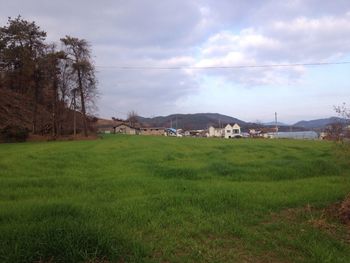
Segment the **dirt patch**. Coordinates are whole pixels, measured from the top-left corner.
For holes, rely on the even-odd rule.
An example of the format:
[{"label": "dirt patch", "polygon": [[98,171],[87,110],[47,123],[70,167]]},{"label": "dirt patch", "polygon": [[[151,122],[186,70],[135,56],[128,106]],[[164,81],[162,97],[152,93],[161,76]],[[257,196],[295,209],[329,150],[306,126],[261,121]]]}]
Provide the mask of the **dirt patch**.
[{"label": "dirt patch", "polygon": [[339,213],[339,218],[342,223],[347,225],[350,226],[350,193],[340,205],[338,215]]},{"label": "dirt patch", "polygon": [[267,221],[262,222],[262,224],[271,224],[281,222],[287,222],[293,224],[299,224],[301,228],[301,231],[304,231],[302,226],[311,225],[311,226],[320,230],[337,239],[345,242],[350,244],[350,199],[350,195],[342,202],[338,202],[330,205],[325,208],[318,208],[307,205],[301,208],[291,208],[285,209],[277,213],[272,213]]},{"label": "dirt patch", "polygon": [[313,207],[309,204],[304,207],[300,208],[291,208],[285,209],[279,212],[271,213],[270,217],[268,221],[263,222],[263,224],[275,223],[283,219],[285,221],[297,221],[301,217],[306,216],[310,218],[309,222],[313,222],[316,225],[322,225],[326,221],[338,221],[343,224],[350,226],[350,195],[348,195],[344,201],[335,203],[330,205],[325,208],[319,208]]},{"label": "dirt patch", "polygon": [[[289,262],[281,259],[271,251],[257,252],[253,251],[243,240],[235,236],[227,235],[208,234],[196,240],[199,243],[194,243],[190,246],[185,246],[178,250],[174,251],[174,257],[180,261],[183,259],[190,258],[196,262],[231,262],[254,263],[272,263]],[[160,261],[164,263],[168,261]]]}]

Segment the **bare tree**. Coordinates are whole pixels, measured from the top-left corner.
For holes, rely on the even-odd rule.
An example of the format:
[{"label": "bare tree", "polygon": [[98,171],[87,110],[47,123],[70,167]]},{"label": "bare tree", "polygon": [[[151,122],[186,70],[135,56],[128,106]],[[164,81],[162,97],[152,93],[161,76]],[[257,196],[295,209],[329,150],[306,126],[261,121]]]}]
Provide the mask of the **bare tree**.
[{"label": "bare tree", "polygon": [[95,97],[96,92],[96,85],[95,70],[93,64],[91,60],[91,56],[90,47],[87,41],[83,39],[73,38],[75,37],[65,36],[67,37],[60,39],[65,46],[65,51],[67,55],[67,59],[71,60],[72,72],[75,76],[75,80],[80,97],[80,101],[81,109],[83,117],[83,125],[84,135],[87,136],[87,110],[86,112],[87,107],[86,103],[88,102],[92,103]]},{"label": "bare tree", "polygon": [[335,106],[334,108],[337,114],[343,119],[342,122],[342,127],[344,127],[342,132],[344,137],[350,138],[350,128],[349,130],[350,124],[350,108],[345,104],[347,103],[343,103],[343,104],[339,106]]},{"label": "bare tree", "polygon": [[339,123],[333,123],[329,125],[326,127],[325,131],[327,135],[328,139],[336,141],[341,141],[341,140],[343,136],[343,126],[342,124],[338,122]]},{"label": "bare tree", "polygon": [[138,122],[138,114],[133,110],[129,112],[127,116],[127,120],[129,123],[131,127],[135,127],[135,126]]},{"label": "bare tree", "polygon": [[350,122],[350,108],[347,107],[346,103],[343,103],[343,104],[339,106],[335,106],[334,108],[335,110],[338,114],[338,115],[346,120],[346,122]]}]

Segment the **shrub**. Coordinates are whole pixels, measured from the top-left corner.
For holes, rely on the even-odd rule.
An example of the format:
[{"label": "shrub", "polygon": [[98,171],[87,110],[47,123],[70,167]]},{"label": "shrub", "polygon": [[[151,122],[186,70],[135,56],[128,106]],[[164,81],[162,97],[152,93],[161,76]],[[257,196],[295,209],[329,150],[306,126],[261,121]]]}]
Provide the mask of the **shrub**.
[{"label": "shrub", "polygon": [[9,125],[0,130],[0,140],[6,142],[24,142],[28,138],[29,132],[27,128],[15,125]]}]

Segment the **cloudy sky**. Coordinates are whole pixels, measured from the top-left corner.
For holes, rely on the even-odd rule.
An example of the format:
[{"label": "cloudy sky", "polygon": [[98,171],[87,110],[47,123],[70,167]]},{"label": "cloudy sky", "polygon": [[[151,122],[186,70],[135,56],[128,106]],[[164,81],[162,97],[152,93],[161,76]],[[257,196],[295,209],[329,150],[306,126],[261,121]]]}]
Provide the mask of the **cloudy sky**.
[{"label": "cloudy sky", "polygon": [[[48,33],[48,41],[57,41],[66,34],[86,39],[91,43],[94,59],[98,73],[100,96],[98,103],[98,114],[102,117],[123,117],[132,109],[144,117],[177,113],[217,112],[239,118],[246,121],[272,121],[277,110],[280,121],[290,123],[300,120],[334,116],[333,106],[345,102],[350,103],[350,64],[317,66],[267,67],[227,68],[219,69],[209,67],[232,66],[246,66],[350,61],[350,0],[323,1],[317,0],[266,1],[226,0],[109,0],[94,1],[82,0],[59,1],[37,0],[0,0],[0,22],[3,26],[9,16],[14,17],[20,14],[27,20],[34,20]],[[121,67],[142,67],[138,69],[121,69]]]}]

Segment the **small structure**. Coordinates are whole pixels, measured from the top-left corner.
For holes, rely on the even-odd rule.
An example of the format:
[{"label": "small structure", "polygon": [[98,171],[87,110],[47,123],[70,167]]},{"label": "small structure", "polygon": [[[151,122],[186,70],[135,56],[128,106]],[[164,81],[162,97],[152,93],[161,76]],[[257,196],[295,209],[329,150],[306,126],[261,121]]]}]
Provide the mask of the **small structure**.
[{"label": "small structure", "polygon": [[163,127],[142,127],[144,128],[140,128],[140,134],[143,135],[149,135],[164,136],[165,134],[165,128]]},{"label": "small structure", "polygon": [[206,134],[206,130],[189,130],[185,132],[186,136],[195,137],[207,137]]},{"label": "small structure", "polygon": [[124,134],[135,135],[140,133],[140,129],[139,128],[135,128],[125,123],[122,123],[114,127],[114,133]]},{"label": "small structure", "polygon": [[299,131],[297,132],[283,132],[271,133],[267,133],[267,138],[271,138],[286,139],[318,139],[319,137],[319,135],[314,131]]},{"label": "small structure", "polygon": [[211,125],[208,130],[208,137],[222,137],[224,136],[223,129],[223,128],[218,125]]},{"label": "small structure", "polygon": [[97,130],[98,133],[104,133],[106,134],[115,133],[115,127],[120,124],[124,123],[124,121],[123,120],[115,119],[110,120],[106,119],[101,119],[99,118],[98,120],[93,123],[93,127]]},{"label": "small structure", "polygon": [[262,137],[262,131],[258,129],[249,129],[249,137],[255,138],[260,137]]},{"label": "small structure", "polygon": [[191,136],[191,131],[189,130],[185,130],[187,131],[183,131],[182,135],[183,133],[183,136],[189,137],[187,136]]},{"label": "small structure", "polygon": [[181,131],[173,128],[165,128],[165,136],[166,136],[182,137],[183,136],[182,133],[179,132]]},{"label": "small structure", "polygon": [[165,131],[165,135],[168,136],[175,136],[176,138],[177,134],[177,130],[173,128],[166,128]]},{"label": "small structure", "polygon": [[109,125],[101,125],[97,127],[97,132],[99,133],[103,133],[107,134],[114,133],[114,129],[113,126]]}]

